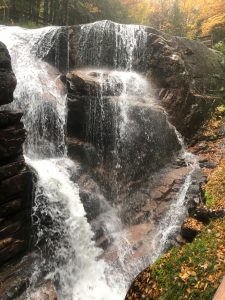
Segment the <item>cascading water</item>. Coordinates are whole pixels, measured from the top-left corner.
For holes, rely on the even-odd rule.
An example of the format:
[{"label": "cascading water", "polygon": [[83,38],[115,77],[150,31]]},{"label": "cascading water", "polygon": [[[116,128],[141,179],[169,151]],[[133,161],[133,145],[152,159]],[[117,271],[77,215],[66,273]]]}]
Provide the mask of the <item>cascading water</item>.
[{"label": "cascading water", "polygon": [[144,26],[134,25],[126,25],[114,23],[106,20],[106,21],[97,22],[92,24],[81,25],[78,47],[78,56],[77,66],[80,67],[88,66],[101,67],[109,67],[130,71],[133,67],[136,61],[138,61],[139,65],[145,54],[145,47],[147,40],[147,35]]},{"label": "cascading water", "polygon": [[183,220],[186,215],[186,208],[185,204],[187,192],[192,182],[192,174],[199,166],[196,159],[194,155],[190,153],[185,151],[183,140],[178,133],[178,137],[183,147],[183,157],[185,161],[187,166],[191,169],[185,179],[185,181],[178,192],[174,202],[171,205],[168,211],[164,217],[160,221],[159,225],[155,234],[153,242],[153,254],[150,261],[154,262],[167,248],[169,244],[170,237],[174,236],[179,230]]},{"label": "cascading water", "polygon": [[23,120],[28,136],[25,145],[25,152],[28,157],[35,158],[39,158],[59,156],[63,156],[65,152],[65,141],[64,132],[66,112],[66,96],[62,86],[60,87],[56,80],[57,74],[56,69],[37,59],[31,53],[34,46],[40,35],[44,35],[50,30],[54,32],[58,28],[46,28],[35,31],[22,29],[18,27],[0,27],[1,32],[0,39],[7,45],[12,56],[12,60],[14,71],[17,77],[17,88],[14,93],[15,101],[10,106],[13,108],[22,109],[24,113]]},{"label": "cascading water", "polygon": [[[0,40],[6,44],[12,57],[12,65],[18,81],[13,108],[21,108],[24,112],[23,121],[28,132],[28,137],[24,148],[27,161],[37,172],[37,180],[33,213],[33,221],[37,232],[35,240],[37,246],[42,245],[42,241],[47,238],[44,249],[41,248],[42,257],[38,260],[39,264],[34,266],[34,271],[31,281],[32,286],[42,273],[57,282],[59,299],[71,300],[123,300],[128,285],[135,274],[145,266],[140,259],[139,263],[131,264],[129,269],[126,265],[126,257],[132,254],[132,247],[120,225],[115,210],[111,209],[105,215],[104,220],[115,241],[117,249],[118,260],[114,263],[107,262],[99,258],[102,253],[95,245],[91,228],[87,221],[84,209],[79,197],[79,188],[70,178],[72,174],[79,172],[79,166],[75,165],[67,156],[67,151],[65,143],[65,128],[67,111],[65,89],[58,77],[57,70],[35,57],[35,52],[41,39],[47,35],[52,38],[57,31],[58,27],[52,27],[35,30],[25,30],[18,27],[8,27],[0,26]],[[122,85],[122,89],[117,101],[116,111],[120,118],[116,118],[114,151],[118,151],[118,145],[127,135],[134,125],[129,115],[131,97],[135,103],[137,97],[144,99],[143,107],[152,100],[147,82],[143,77],[132,71],[133,66],[141,62],[144,56],[147,39],[147,35],[144,27],[138,26],[117,24],[107,21],[81,26],[78,47],[78,58],[77,67],[112,67],[121,71],[112,71],[109,76],[107,86],[104,86],[104,71],[92,70],[100,73],[101,85],[99,100],[101,114],[100,125],[96,125],[97,108],[93,102],[90,108],[90,117],[87,132],[87,138],[93,142],[96,126],[100,126],[100,137],[97,143],[100,148],[104,146],[102,134],[104,130],[102,120],[106,119],[103,100],[104,89],[113,89],[118,88],[118,80]],[[155,236],[154,255],[150,252],[148,262],[162,253],[168,236],[179,226],[184,212],[183,207],[186,193],[191,181],[191,170],[165,218],[159,225],[158,230]],[[112,52],[110,65],[105,55],[108,40]],[[171,216],[174,210],[178,211],[176,221]],[[44,51],[48,50],[49,45],[45,45]],[[115,166],[120,167],[120,159]],[[145,114],[141,114],[141,118],[146,118]],[[129,272],[132,267],[135,272]],[[117,222],[117,229],[113,228]]]},{"label": "cascading water", "polygon": [[[35,280],[39,278],[42,272],[47,272],[46,278],[59,279],[59,299],[81,299],[88,300],[121,299],[125,291],[125,287],[120,279],[121,286],[109,286],[105,273],[110,273],[110,269],[103,260],[96,260],[101,253],[100,249],[96,248],[92,239],[93,234],[85,216],[85,212],[79,197],[79,188],[70,179],[72,172],[77,172],[76,167],[67,157],[66,152],[64,129],[66,118],[66,98],[62,86],[57,83],[57,75],[51,67],[38,59],[32,54],[32,50],[37,40],[48,32],[57,30],[57,28],[48,28],[37,30],[27,30],[16,27],[10,27],[0,26],[0,40],[6,44],[12,57],[12,65],[18,81],[14,104],[9,106],[14,109],[18,108],[24,111],[23,121],[28,132],[27,142],[24,149],[27,162],[37,171],[37,179],[33,211],[34,225],[37,231],[35,242],[38,246],[42,240],[47,238],[45,249],[50,250],[49,256],[44,255],[34,267],[34,271],[31,281],[31,285],[35,284]],[[111,277],[111,285],[116,283]],[[51,226],[46,225],[50,220]]]}]

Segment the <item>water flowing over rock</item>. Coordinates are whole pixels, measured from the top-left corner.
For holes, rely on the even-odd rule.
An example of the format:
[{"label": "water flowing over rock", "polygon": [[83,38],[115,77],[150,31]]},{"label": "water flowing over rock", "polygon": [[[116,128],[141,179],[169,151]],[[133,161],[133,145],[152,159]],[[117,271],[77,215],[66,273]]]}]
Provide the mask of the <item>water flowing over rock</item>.
[{"label": "water flowing over rock", "polygon": [[[13,28],[2,28],[5,34],[1,34],[1,39],[7,43],[12,56],[12,60],[15,65],[15,72],[18,78],[18,84],[15,94],[15,102],[13,106],[21,108],[24,112],[23,120],[28,133],[25,149],[27,163],[35,170],[36,176],[34,203],[32,208],[33,244],[37,248],[38,255],[34,258],[32,266],[30,266],[32,275],[26,283],[31,288],[27,290],[28,297],[34,294],[33,288],[37,288],[40,280],[46,273],[53,282],[58,282],[58,294],[61,299],[100,299],[120,299],[120,288],[108,283],[105,273],[111,274],[110,267],[103,261],[96,261],[102,251],[96,247],[92,238],[94,234],[85,216],[85,211],[80,200],[78,186],[69,178],[78,173],[76,165],[66,157],[66,150],[64,129],[66,118],[66,99],[62,89],[58,83],[58,74],[48,72],[52,69],[38,59],[31,53],[37,39],[45,35],[47,31],[55,30],[50,28],[33,31]],[[32,64],[28,72],[24,74],[24,68],[28,62]],[[121,279],[121,288],[125,293],[125,288]],[[27,80],[23,80],[23,75],[28,76]],[[30,91],[30,84],[35,91]],[[45,110],[45,106],[52,108]],[[15,181],[16,192],[18,186]],[[34,95],[30,100],[29,95]],[[4,257],[8,258],[4,251]],[[34,38],[30,37],[35,33]]]},{"label": "water flowing over rock", "polygon": [[[102,161],[105,166],[105,172],[113,169],[117,187],[126,183],[148,177],[150,173],[158,169],[171,159],[180,148],[180,145],[173,127],[168,123],[166,114],[155,102],[152,94],[150,85],[143,77],[133,72],[125,72],[97,70],[87,70],[83,71],[77,71],[68,73],[67,77],[68,85],[68,118],[69,152],[73,157],[74,139],[79,139],[83,141],[94,145],[99,157],[99,161]],[[106,185],[110,186],[109,181]],[[72,145],[70,148],[70,140]]]},{"label": "water flowing over rock", "polygon": [[[66,66],[71,69],[88,66],[97,67],[116,68],[124,70],[134,70],[146,75],[153,85],[156,97],[168,112],[171,122],[185,137],[189,138],[193,136],[209,116],[211,111],[215,108],[218,103],[218,93],[224,84],[224,70],[218,53],[198,42],[179,37],[175,37],[168,35],[149,27],[117,24],[110,21],[102,21],[91,24],[76,26],[60,29],[58,35],[64,36],[60,39],[60,47],[56,48],[56,41],[47,53],[42,55],[42,58],[49,62],[54,64],[56,57],[66,57],[64,64],[64,70],[67,70]],[[41,49],[45,44],[40,41],[39,45]],[[67,56],[62,56],[66,48],[67,50]],[[62,42],[66,39],[70,43]],[[54,39],[57,41],[56,34]]]},{"label": "water flowing over rock", "polygon": [[[198,44],[163,34],[151,28],[133,25],[121,25],[106,20],[97,23],[68,27],[51,27],[29,31],[18,27],[0,27],[1,40],[6,43],[12,56],[13,68],[18,80],[14,103],[6,109],[19,108],[24,112],[22,119],[28,136],[24,147],[27,163],[33,168],[36,175],[34,200],[32,210],[33,245],[36,250],[25,297],[30,298],[47,285],[45,278],[55,285],[59,299],[73,300],[122,300],[132,279],[148,264],[174,243],[187,210],[188,194],[198,165],[193,156],[185,151],[183,141],[173,124],[187,136],[191,136],[199,127],[214,104],[206,104],[204,82],[208,83],[211,66],[207,65],[205,70],[198,70]],[[22,115],[6,111],[0,124],[17,124],[17,128],[0,130],[0,136],[15,137],[17,155],[21,154],[25,132],[20,121]],[[203,54],[215,63],[213,68],[220,75],[212,80],[212,87],[216,89],[220,84],[221,69],[215,53],[204,48]],[[18,158],[15,164],[5,167],[0,174],[14,174],[25,163]],[[9,197],[23,185],[23,177],[13,180],[13,188],[5,194]],[[5,203],[2,212],[14,211],[20,203],[15,198],[10,208]],[[4,227],[7,233],[20,227],[17,221]],[[9,151],[0,150],[5,155],[11,151],[11,139],[6,140]],[[4,178],[2,188],[9,187],[8,180]],[[196,94],[199,82],[203,83],[200,89],[200,96]],[[199,123],[193,125],[193,119],[200,117]],[[207,111],[205,116],[199,115],[202,110]],[[169,114],[161,107],[162,103]],[[19,220],[23,221],[23,213]]]}]

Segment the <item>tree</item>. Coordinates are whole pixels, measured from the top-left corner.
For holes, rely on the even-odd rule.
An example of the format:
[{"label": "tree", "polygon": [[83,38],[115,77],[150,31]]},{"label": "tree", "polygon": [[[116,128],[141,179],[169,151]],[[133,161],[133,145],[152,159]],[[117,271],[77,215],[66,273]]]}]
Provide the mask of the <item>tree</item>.
[{"label": "tree", "polygon": [[44,25],[47,25],[48,23],[48,17],[49,5],[48,0],[44,0]]}]

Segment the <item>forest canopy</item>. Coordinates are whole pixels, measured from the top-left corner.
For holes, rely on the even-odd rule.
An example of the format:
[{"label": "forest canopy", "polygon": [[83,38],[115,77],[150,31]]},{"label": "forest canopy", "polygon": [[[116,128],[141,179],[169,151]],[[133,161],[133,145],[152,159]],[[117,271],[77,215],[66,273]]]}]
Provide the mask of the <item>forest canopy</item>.
[{"label": "forest canopy", "polygon": [[104,19],[108,19],[122,23],[134,23],[148,25],[160,30],[176,35],[192,38],[214,34],[217,40],[223,40],[225,33],[225,7],[224,0],[129,0],[38,0],[0,0],[0,11],[1,23],[8,24],[18,24],[31,26],[56,25],[68,25],[91,22]]},{"label": "forest canopy", "polygon": [[83,0],[79,1],[75,0],[0,0],[0,16],[3,23],[15,24],[32,23],[39,25],[72,25],[82,23],[90,22],[102,19],[110,19],[114,21],[126,21],[127,12],[127,8],[120,0]]},{"label": "forest canopy", "polygon": [[208,35],[216,31],[223,31],[222,35],[224,36],[225,28],[225,5],[224,0],[135,0],[121,0],[125,4],[129,6],[129,17],[138,23],[151,26],[160,30],[177,35],[183,36],[187,36],[191,38]]}]

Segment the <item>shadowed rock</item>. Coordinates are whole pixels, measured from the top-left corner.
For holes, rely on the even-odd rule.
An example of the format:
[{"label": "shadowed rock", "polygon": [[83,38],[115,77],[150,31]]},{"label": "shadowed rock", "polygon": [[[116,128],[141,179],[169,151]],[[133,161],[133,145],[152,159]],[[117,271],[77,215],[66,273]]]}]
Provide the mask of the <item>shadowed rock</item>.
[{"label": "shadowed rock", "polygon": [[12,102],[13,100],[13,93],[16,86],[16,79],[11,66],[11,60],[8,51],[3,43],[0,42],[0,105],[6,104]]},{"label": "shadowed rock", "polygon": [[[23,144],[26,137],[26,133],[21,119],[23,115],[21,111],[1,110],[0,113],[0,266],[0,282],[1,280],[0,295],[0,299],[14,299],[20,289],[20,279],[16,273],[16,269],[12,266],[14,261],[24,255],[28,249],[30,240],[31,220],[32,186],[32,176],[30,171],[26,165],[23,155]],[[13,98],[13,93],[16,86],[16,79],[11,67],[11,58],[5,46],[0,41],[0,106],[12,102]],[[6,263],[9,270],[12,265],[11,274],[5,277],[3,270]],[[24,275],[20,274],[21,278]]]}]

